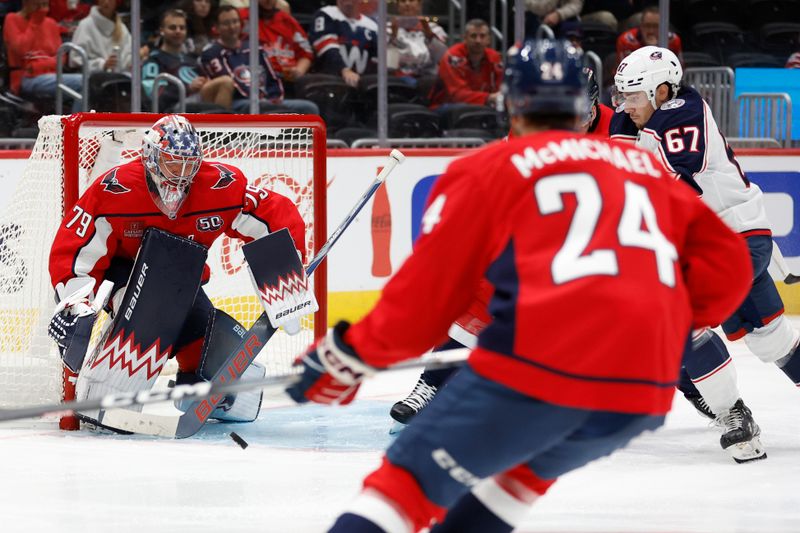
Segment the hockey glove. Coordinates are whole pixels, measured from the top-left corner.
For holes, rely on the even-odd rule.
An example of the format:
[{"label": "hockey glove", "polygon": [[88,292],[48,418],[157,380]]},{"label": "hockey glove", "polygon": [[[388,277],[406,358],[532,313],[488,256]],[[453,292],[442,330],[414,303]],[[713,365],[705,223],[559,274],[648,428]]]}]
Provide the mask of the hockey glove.
[{"label": "hockey glove", "polygon": [[112,282],[104,281],[100,288],[94,301],[89,300],[94,284],[93,282],[85,285],[59,302],[48,327],[48,335],[56,342],[61,356],[66,366],[74,372],[79,372],[86,354],[97,312],[104,305],[113,286]]},{"label": "hockey glove", "polygon": [[352,401],[364,378],[375,374],[376,369],[364,363],[351,347],[344,342],[343,336],[349,325],[346,321],[340,321],[335,327],[328,331],[327,335],[295,361],[295,367],[302,366],[301,380],[287,388],[288,395],[299,404],[311,401],[318,403],[347,405]]}]

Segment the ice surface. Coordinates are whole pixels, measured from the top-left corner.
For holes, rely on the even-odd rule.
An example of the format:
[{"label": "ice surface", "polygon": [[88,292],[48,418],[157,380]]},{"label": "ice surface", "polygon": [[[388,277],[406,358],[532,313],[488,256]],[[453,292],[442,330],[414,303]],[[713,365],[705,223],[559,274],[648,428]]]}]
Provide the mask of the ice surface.
[{"label": "ice surface", "polygon": [[[392,402],[408,393],[417,379],[415,371],[382,374],[365,385],[356,403],[347,408],[296,407],[283,400],[271,400],[255,424],[206,426],[196,437],[182,441],[57,430],[54,421],[0,423],[0,532],[24,532],[318,532],[324,529],[359,490],[361,478],[378,465],[382,450],[391,442],[388,412]],[[762,429],[762,439],[769,459],[738,466],[718,446],[718,434],[680,397],[664,428],[637,440],[624,450],[563,477],[534,507],[520,532],[800,532],[800,392],[772,365],[765,365],[748,353],[741,342],[733,345],[741,392]],[[244,451],[227,436],[234,430],[250,444]]]}]

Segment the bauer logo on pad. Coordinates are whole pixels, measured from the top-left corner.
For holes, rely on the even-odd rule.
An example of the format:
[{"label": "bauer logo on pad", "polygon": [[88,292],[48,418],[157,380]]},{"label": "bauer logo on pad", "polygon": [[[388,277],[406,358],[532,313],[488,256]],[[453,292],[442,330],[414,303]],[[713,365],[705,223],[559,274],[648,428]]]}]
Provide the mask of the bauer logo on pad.
[{"label": "bauer logo on pad", "polygon": [[283,326],[291,335],[299,331],[293,326],[301,316],[312,314],[318,310],[318,305],[310,283],[306,275],[294,242],[287,229],[282,229],[243,246],[243,252],[247,262],[253,283],[272,326],[276,328]]}]

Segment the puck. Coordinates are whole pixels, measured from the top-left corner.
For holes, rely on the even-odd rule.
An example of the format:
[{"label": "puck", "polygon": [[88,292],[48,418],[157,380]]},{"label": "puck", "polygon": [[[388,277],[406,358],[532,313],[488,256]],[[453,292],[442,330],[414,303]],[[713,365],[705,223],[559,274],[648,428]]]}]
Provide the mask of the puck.
[{"label": "puck", "polygon": [[241,437],[236,433],[231,431],[230,435],[231,439],[239,445],[242,449],[246,449],[248,447],[248,443]]}]

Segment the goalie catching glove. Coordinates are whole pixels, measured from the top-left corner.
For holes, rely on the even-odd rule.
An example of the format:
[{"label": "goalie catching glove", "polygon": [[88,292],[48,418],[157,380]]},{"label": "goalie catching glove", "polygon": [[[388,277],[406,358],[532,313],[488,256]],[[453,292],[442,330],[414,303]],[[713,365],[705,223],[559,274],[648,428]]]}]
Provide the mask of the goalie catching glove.
[{"label": "goalie catching glove", "polygon": [[95,298],[90,300],[95,283],[93,279],[61,300],[58,304],[48,327],[48,335],[56,342],[61,356],[66,366],[76,374],[81,368],[86,352],[97,313],[104,307],[114,284],[107,280],[102,283]]},{"label": "goalie catching glove", "polygon": [[374,375],[377,370],[363,362],[351,346],[347,345],[343,337],[350,324],[345,321],[340,321],[315,345],[295,361],[295,367],[303,367],[300,381],[287,388],[287,394],[298,403],[312,401],[317,403],[346,405],[352,401],[363,379]]}]

